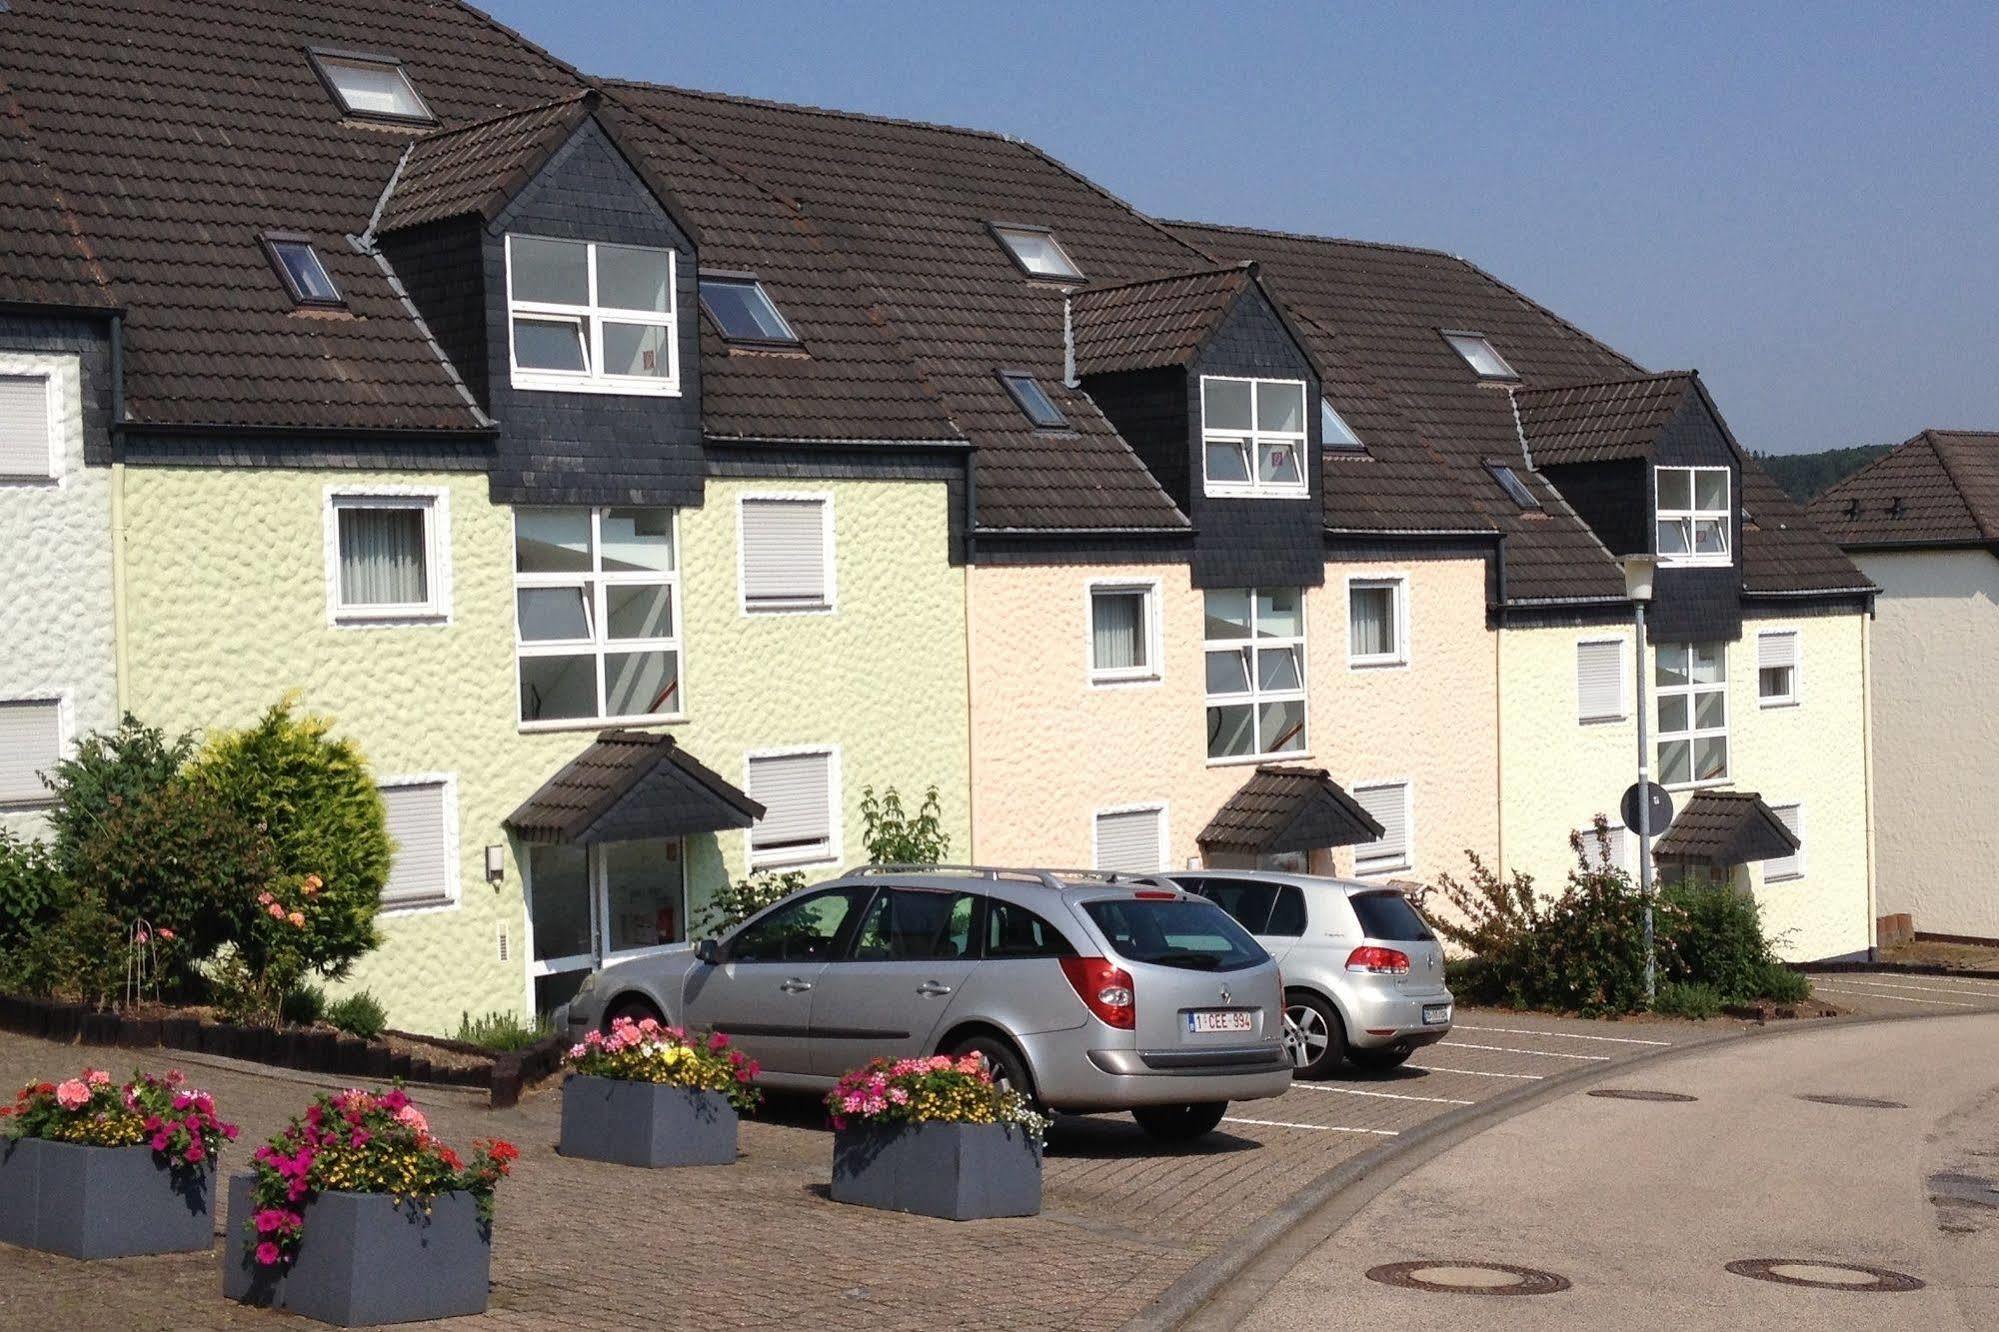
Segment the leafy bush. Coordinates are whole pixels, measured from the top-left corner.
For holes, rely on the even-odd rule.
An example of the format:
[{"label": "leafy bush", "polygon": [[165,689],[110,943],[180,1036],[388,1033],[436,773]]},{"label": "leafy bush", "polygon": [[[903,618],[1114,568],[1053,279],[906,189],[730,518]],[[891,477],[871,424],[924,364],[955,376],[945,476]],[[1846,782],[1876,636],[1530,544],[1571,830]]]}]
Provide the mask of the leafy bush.
[{"label": "leafy bush", "polygon": [[74,756],[57,763],[45,780],[56,800],[48,818],[61,869],[75,873],[74,853],[87,843],[111,811],[157,793],[176,777],[195,748],[191,733],[169,738],[162,729],[145,726],[127,712],[112,733],[92,732],[78,742]]},{"label": "leafy bush", "polygon": [[281,998],[279,1007],[280,1017],[285,1025],[310,1026],[319,1022],[324,1016],[326,1004],[324,992],[320,987],[309,984],[301,984]]},{"label": "leafy bush", "polygon": [[92,892],[70,892],[53,918],[29,929],[14,945],[0,953],[0,990],[105,1007],[121,996],[125,978],[127,933],[123,925]]},{"label": "leafy bush", "polygon": [[1711,885],[1688,881],[1666,885],[1659,893],[1672,934],[1670,954],[1662,954],[1662,979],[1699,982],[1713,988],[1727,1004],[1766,998],[1793,1003],[1810,995],[1809,981],[1779,964],[1763,928],[1759,906],[1752,896],[1727,885]]},{"label": "leafy bush", "polygon": [[1807,976],[1773,960],[1764,964],[1756,978],[1755,987],[1748,997],[1762,998],[1781,1003],[1798,1003],[1810,998],[1812,993],[1812,983]]},{"label": "leafy bush", "polygon": [[1667,1015],[1699,1020],[1718,1016],[1725,1002],[1722,993],[1711,985],[1691,982],[1663,982],[1657,988],[1654,1011]]},{"label": "leafy bush", "polygon": [[766,907],[806,887],[806,876],[800,871],[787,871],[782,873],[764,872],[750,875],[720,890],[694,912],[696,933],[703,936],[719,936],[731,930]]},{"label": "leafy bush", "polygon": [[523,1049],[547,1038],[553,1031],[552,1021],[542,1016],[528,1023],[514,1012],[493,1011],[475,1018],[464,1012],[454,1039],[496,1052],[509,1052]]},{"label": "leafy bush", "polygon": [[926,789],[923,801],[914,814],[907,813],[897,789],[889,786],[878,798],[872,786],[863,786],[860,807],[864,825],[863,840],[871,863],[928,866],[940,865],[948,856],[950,841],[942,829],[938,788],[933,784]]},{"label": "leafy bush", "polygon": [[388,1017],[385,1008],[370,992],[363,990],[333,1002],[327,1006],[323,1016],[327,1023],[350,1035],[372,1040],[380,1036],[387,1027]]},{"label": "leafy bush", "polygon": [[50,921],[61,911],[69,893],[49,847],[40,841],[18,838],[0,828],[0,950],[11,946],[29,931]]}]

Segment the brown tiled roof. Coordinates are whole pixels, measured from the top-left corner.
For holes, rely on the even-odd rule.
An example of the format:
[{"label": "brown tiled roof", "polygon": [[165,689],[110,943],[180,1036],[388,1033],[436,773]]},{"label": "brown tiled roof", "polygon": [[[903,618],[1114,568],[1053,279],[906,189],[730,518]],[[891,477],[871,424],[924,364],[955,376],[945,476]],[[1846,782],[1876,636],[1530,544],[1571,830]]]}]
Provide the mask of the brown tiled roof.
[{"label": "brown tiled roof", "polygon": [[1322,769],[1262,765],[1217,811],[1196,839],[1203,848],[1262,854],[1304,850],[1368,842],[1385,835],[1381,825]]},{"label": "brown tiled roof", "polygon": [[107,309],[116,304],[104,271],[89,248],[55,184],[32,129],[11,89],[0,85],[0,219],[0,302]]},{"label": "brown tiled roof", "polygon": [[1251,265],[1237,264],[1079,290],[1071,301],[1076,364],[1078,374],[1110,373],[1187,364],[1254,278]]},{"label": "brown tiled roof", "polygon": [[1669,372],[1656,375],[1627,377],[1586,384],[1520,389],[1515,394],[1520,430],[1536,467],[1651,457],[1659,434],[1692,391],[1693,372]]},{"label": "brown tiled roof", "polygon": [[534,175],[589,114],[597,95],[581,91],[557,100],[429,134],[414,141],[395,170],[393,186],[376,221],[376,229],[384,233],[471,213],[489,221]]},{"label": "brown tiled roof", "polygon": [[1992,545],[1999,549],[1999,432],[1926,430],[1822,493],[1810,503],[1812,521],[1844,547]]},{"label": "brown tiled roof", "polygon": [[1669,828],[1655,843],[1654,856],[1661,859],[1671,858],[1724,866],[1787,856],[1799,849],[1799,840],[1756,793],[1707,790],[1690,795]]},{"label": "brown tiled roof", "polygon": [[546,782],[504,820],[504,825],[525,841],[535,843],[594,843],[748,827],[765,813],[765,808],[688,754],[670,735],[617,729],[605,731]]}]

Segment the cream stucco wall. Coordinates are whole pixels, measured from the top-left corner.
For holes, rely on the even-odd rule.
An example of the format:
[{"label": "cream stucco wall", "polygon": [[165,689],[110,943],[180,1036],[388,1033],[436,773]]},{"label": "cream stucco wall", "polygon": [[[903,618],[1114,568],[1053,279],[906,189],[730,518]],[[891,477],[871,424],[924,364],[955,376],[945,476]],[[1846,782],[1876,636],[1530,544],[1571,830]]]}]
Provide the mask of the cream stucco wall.
[{"label": "cream stucco wall", "polygon": [[1920,931],[1999,939],[1999,753],[1999,559],[1981,549],[1858,553],[1854,557],[1866,575],[1882,588],[1872,633],[1873,701],[1879,907],[1882,914],[1908,912]]},{"label": "cream stucco wall", "polygon": [[[1805,856],[1803,877],[1765,884],[1760,866],[1749,867],[1748,876],[1785,958],[1803,960],[1857,953],[1869,947],[1872,930],[1868,898],[1867,794],[1863,643],[1864,617],[1852,615],[1747,621],[1743,637],[1727,648],[1731,789],[1757,792],[1770,804],[1803,805]],[[1624,720],[1586,723],[1578,722],[1577,644],[1589,640],[1621,637],[1630,663],[1631,629],[1602,627],[1509,629],[1500,632],[1503,860],[1509,869],[1530,874],[1545,891],[1558,891],[1573,863],[1567,836],[1602,814],[1616,824],[1618,799],[1636,778],[1636,722],[1631,710],[1634,684],[1626,684]],[[1757,697],[1756,634],[1772,629],[1798,631],[1801,657],[1800,702],[1795,706],[1763,707]]]},{"label": "cream stucco wall", "polygon": [[[1090,866],[1098,810],[1164,804],[1172,866],[1198,856],[1196,838],[1214,812],[1252,773],[1255,763],[1210,764],[1206,758],[1203,599],[1184,564],[1139,565],[977,566],[970,581],[976,856],[984,863]],[[1414,871],[1394,877],[1426,878],[1462,864],[1464,848],[1491,849],[1497,832],[1491,637],[1484,625],[1484,568],[1477,560],[1410,561],[1402,564],[1328,565],[1325,585],[1306,590],[1308,750],[1268,761],[1322,767],[1347,788],[1376,781],[1411,782]],[[1158,682],[1093,686],[1088,679],[1090,585],[1158,583],[1164,670]],[[1348,665],[1348,575],[1375,578],[1408,576],[1409,665],[1355,670]],[[1338,873],[1351,871],[1351,853],[1343,850],[1333,860]]]},{"label": "cream stucco wall", "polygon": [[[111,561],[111,470],[85,467],[79,357],[72,353],[0,352],[0,375],[48,375],[53,395],[51,418],[60,455],[59,477],[49,480],[0,480],[0,700],[59,700],[66,746],[82,733],[116,724],[117,707]],[[35,803],[0,808],[0,828],[32,837],[44,829],[43,806]]]},{"label": "cream stucco wall", "polygon": [[[522,869],[500,823],[524,798],[589,742],[596,728],[524,735],[516,724],[511,510],[489,503],[484,475],[225,470],[150,470],[130,475],[127,559],[133,706],[145,719],[175,727],[238,726],[290,690],[359,743],[379,775],[450,772],[457,776],[461,897],[454,908],[382,917],[383,946],[359,966],[352,982],[385,999],[395,1025],[432,1031],[454,1027],[461,1011],[522,1010],[529,994]],[[669,728],[697,758],[741,785],[749,750],[827,744],[838,746],[845,859],[862,858],[858,800],[863,784],[896,785],[908,796],[935,782],[955,847],[969,846],[962,570],[949,565],[947,490],[937,483],[710,480],[703,507],[679,515],[687,720]],[[450,494],[451,623],[442,627],[338,628],[328,625],[322,511],[329,488],[439,487]],[[835,516],[836,613],[747,617],[738,605],[737,496],[758,490],[831,494]],[[688,884],[694,901],[745,870],[745,832],[690,838]],[[485,881],[483,847],[508,846],[504,881]]]}]

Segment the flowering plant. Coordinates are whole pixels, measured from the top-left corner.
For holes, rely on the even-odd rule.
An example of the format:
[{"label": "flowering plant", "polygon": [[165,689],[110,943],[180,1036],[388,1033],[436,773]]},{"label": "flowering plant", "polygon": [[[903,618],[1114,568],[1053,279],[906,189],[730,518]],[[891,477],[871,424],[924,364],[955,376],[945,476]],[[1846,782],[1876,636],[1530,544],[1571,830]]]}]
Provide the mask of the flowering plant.
[{"label": "flowering plant", "polygon": [[895,1060],[880,1058],[844,1075],[826,1099],[834,1128],[845,1129],[851,1120],[866,1123],[949,1123],[1018,1125],[1039,1140],[1051,1121],[1035,1111],[1019,1092],[997,1086],[984,1057],[974,1052],[957,1059],[948,1056]]},{"label": "flowering plant", "polygon": [[176,1069],[162,1076],[139,1074],[122,1086],[116,1086],[108,1072],[86,1068],[79,1076],[59,1083],[39,1082],[22,1087],[13,1104],[0,1108],[5,1134],[11,1138],[34,1138],[84,1145],[116,1147],[146,1143],[174,1169],[193,1169],[213,1160],[224,1142],[236,1139],[238,1128],[217,1118],[211,1095],[187,1085],[185,1076]]},{"label": "flowering plant", "polygon": [[760,1069],[756,1061],[731,1048],[729,1037],[719,1032],[692,1038],[679,1027],[665,1026],[651,1017],[635,1022],[628,1018],[618,1018],[608,1036],[594,1030],[569,1050],[563,1066],[585,1076],[663,1084],[722,1093],[739,1112],[753,1110],[762,1096],[752,1083]]},{"label": "flowering plant", "polygon": [[426,1205],[439,1194],[462,1190],[474,1196],[481,1219],[491,1222],[494,1191],[520,1153],[512,1144],[498,1140],[475,1140],[473,1160],[468,1166],[453,1150],[431,1135],[426,1118],[399,1086],[380,1094],[359,1090],[321,1094],[287,1128],[253,1153],[253,1211],[248,1224],[255,1242],[255,1261],[264,1266],[283,1266],[296,1254],[303,1229],[305,1204],[319,1192],[333,1190],[388,1195]]}]

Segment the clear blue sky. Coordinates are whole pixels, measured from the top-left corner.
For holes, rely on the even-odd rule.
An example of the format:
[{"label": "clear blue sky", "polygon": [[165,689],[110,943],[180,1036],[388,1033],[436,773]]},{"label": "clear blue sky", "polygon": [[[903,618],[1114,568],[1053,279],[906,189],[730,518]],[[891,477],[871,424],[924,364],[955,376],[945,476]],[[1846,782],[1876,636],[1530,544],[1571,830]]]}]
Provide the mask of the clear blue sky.
[{"label": "clear blue sky", "polygon": [[1408,4],[1397,6],[1106,0],[809,4],[771,0],[599,0],[568,7],[537,0],[488,0],[491,13],[587,71],[1003,131],[1027,138],[1152,213],[1439,247],[1472,259],[1652,368],[1698,367],[1745,445],[1780,452],[1901,439],[1926,426],[1999,428],[1999,3],[1810,4]]}]

